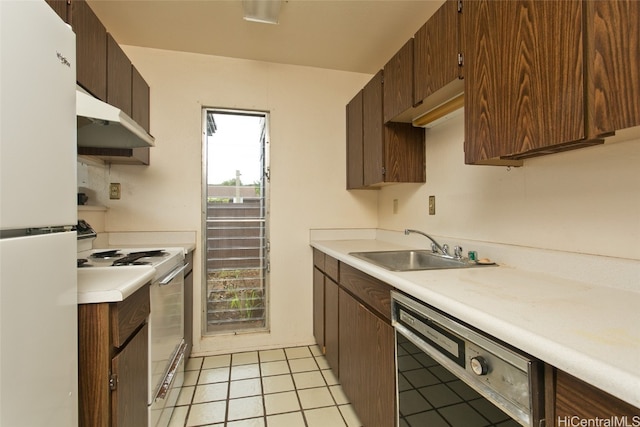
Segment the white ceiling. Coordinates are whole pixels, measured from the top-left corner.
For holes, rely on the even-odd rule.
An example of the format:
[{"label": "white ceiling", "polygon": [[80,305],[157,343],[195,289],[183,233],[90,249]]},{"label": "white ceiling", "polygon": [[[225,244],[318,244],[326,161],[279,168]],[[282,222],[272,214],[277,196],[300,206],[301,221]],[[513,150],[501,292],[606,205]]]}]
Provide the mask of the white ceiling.
[{"label": "white ceiling", "polygon": [[373,74],[379,70],[398,49],[418,30],[443,2],[442,0],[283,0],[279,25],[255,23],[243,20],[242,0],[129,0],[123,1],[87,0],[90,6],[119,44],[189,52]]}]

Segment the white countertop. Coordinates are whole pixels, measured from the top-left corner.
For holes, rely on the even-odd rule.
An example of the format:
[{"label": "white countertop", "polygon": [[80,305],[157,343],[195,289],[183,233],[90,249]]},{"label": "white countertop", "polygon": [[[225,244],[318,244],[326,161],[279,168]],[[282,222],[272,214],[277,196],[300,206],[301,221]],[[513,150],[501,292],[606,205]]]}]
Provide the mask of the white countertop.
[{"label": "white countertop", "polygon": [[503,266],[462,269],[403,272],[393,272],[349,255],[350,252],[404,249],[409,247],[374,239],[353,240],[312,240],[310,245],[329,255],[391,285],[459,319],[635,406],[640,408],[640,291],[612,288]]},{"label": "white countertop", "polygon": [[155,274],[155,269],[150,266],[121,266],[117,268],[104,267],[86,268],[78,268],[77,272],[78,282],[78,304],[113,302],[122,301],[132,294],[142,286],[150,282]]}]

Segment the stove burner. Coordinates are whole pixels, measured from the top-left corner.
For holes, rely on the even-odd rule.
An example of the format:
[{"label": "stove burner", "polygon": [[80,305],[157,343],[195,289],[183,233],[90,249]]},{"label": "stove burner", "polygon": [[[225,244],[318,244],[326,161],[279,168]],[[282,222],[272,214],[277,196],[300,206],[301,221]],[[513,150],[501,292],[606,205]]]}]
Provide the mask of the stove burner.
[{"label": "stove burner", "polygon": [[142,258],[164,256],[169,254],[163,250],[152,250],[150,251],[133,252],[117,260],[112,263],[113,266],[128,265],[147,265],[151,262],[137,261]]},{"label": "stove burner", "polygon": [[92,258],[103,259],[118,257],[122,255],[123,254],[119,253],[119,249],[115,249],[117,250],[112,250],[96,252],[92,254],[91,255]]}]

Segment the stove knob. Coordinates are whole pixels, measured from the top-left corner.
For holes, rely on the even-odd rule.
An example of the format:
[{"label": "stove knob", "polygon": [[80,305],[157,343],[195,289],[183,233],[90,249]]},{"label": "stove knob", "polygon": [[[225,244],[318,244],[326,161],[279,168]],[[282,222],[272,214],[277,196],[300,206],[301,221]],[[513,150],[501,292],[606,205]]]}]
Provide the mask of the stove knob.
[{"label": "stove knob", "polygon": [[470,363],[472,371],[478,376],[485,375],[488,373],[489,366],[484,358],[480,356],[475,357],[471,358]]}]

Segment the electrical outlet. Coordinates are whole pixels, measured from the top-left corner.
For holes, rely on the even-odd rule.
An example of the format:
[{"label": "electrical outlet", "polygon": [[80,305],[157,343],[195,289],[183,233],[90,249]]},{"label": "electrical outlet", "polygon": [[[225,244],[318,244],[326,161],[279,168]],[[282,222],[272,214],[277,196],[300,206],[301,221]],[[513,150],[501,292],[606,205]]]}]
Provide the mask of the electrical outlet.
[{"label": "electrical outlet", "polygon": [[109,198],[112,199],[120,199],[121,197],[121,184],[119,183],[110,183],[109,194]]},{"label": "electrical outlet", "polygon": [[429,215],[435,215],[436,209],[435,200],[435,196],[429,196],[429,202],[428,207],[429,211]]}]

